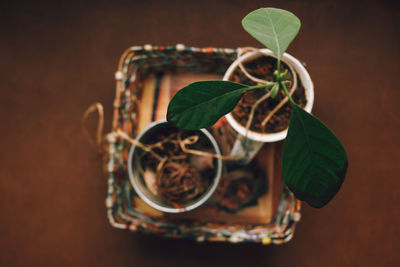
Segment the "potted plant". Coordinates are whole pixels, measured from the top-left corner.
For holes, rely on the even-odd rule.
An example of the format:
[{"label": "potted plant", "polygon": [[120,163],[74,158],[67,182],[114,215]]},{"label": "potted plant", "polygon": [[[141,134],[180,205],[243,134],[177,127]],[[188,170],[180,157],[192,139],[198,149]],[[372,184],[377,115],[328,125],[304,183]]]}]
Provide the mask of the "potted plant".
[{"label": "potted plant", "polygon": [[177,128],[164,120],[152,122],[135,140],[131,140],[133,144],[130,149],[128,162],[132,166],[128,168],[130,180],[136,192],[150,206],[163,212],[172,213],[179,213],[193,210],[207,201],[215,191],[221,176],[222,168],[222,161],[218,156],[220,152],[218,145],[212,136],[206,129],[186,131]]},{"label": "potted plant", "polygon": [[[233,147],[232,154],[241,156],[241,164],[248,164],[253,158],[265,142],[274,142],[283,140],[286,136],[290,118],[291,106],[283,90],[277,92],[276,96],[261,90],[253,90],[246,94],[232,111],[225,116],[229,124],[239,135]],[[268,49],[243,48],[239,48],[238,57],[231,65],[226,72],[223,78],[226,81],[233,81],[249,85],[253,85],[273,83],[274,75],[276,68],[277,61],[272,51]],[[290,84],[289,92],[297,104],[303,108],[308,112],[311,112],[314,98],[314,88],[309,74],[300,61],[285,52],[281,59],[281,66],[282,70],[289,70],[285,81]]]},{"label": "potted plant", "polygon": [[[273,142],[283,140],[286,136],[289,123],[291,106],[283,90],[276,91],[277,95],[271,95],[271,93],[260,90],[252,90],[238,101],[237,106],[225,116],[232,128],[241,135],[258,142]],[[274,77],[273,73],[276,69],[277,61],[272,51],[268,49],[251,49],[247,48],[243,49],[239,49],[239,56],[228,69],[222,80],[238,82],[248,85],[255,85],[273,83]],[[314,98],[314,88],[309,74],[300,61],[285,52],[281,59],[281,66],[282,70],[288,70],[286,81],[292,85],[288,89],[296,103],[309,113],[312,110]]]},{"label": "potted plant", "polygon": [[[269,81],[260,81],[255,84],[245,84],[232,81],[205,81],[193,83],[178,91],[169,104],[168,108],[167,119],[178,127],[184,129],[199,129],[211,126],[220,118],[240,106],[252,92],[257,92],[257,96],[251,104],[249,110],[244,111],[246,117],[241,127],[245,129],[244,136],[251,136],[248,132],[253,131],[257,134],[262,135],[269,131],[264,127],[252,128],[252,125],[263,124],[268,116],[268,113],[254,115],[255,107],[270,97],[274,99],[282,97],[288,101],[290,117],[287,135],[285,131],[280,135],[286,137],[283,150],[282,159],[283,178],[289,188],[298,199],[306,201],[310,206],[319,208],[327,204],[337,193],[345,177],[348,163],[346,153],[341,143],[332,132],[317,118],[303,109],[308,104],[302,103],[292,95],[295,89],[298,72],[284,53],[299,31],[301,23],[297,17],[289,11],[272,8],[262,8],[249,13],[241,22],[246,31],[270,50],[275,58],[273,66],[274,70]],[[277,101],[278,106],[283,101]],[[260,50],[262,54],[267,51]]]}]

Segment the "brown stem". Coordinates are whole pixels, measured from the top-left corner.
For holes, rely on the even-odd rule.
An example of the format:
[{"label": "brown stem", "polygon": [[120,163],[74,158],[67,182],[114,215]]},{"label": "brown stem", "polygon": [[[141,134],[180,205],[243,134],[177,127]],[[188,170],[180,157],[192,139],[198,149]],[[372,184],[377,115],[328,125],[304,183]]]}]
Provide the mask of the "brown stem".
[{"label": "brown stem", "polygon": [[263,102],[265,100],[270,96],[270,92],[269,92],[264,95],[264,96],[259,99],[252,105],[250,113],[246,126],[246,134],[250,128],[254,115],[255,111],[259,104]]},{"label": "brown stem", "polygon": [[188,137],[183,140],[181,138],[181,133],[179,133],[178,136],[178,141],[181,148],[185,153],[188,153],[200,156],[217,158],[223,160],[234,160],[238,158],[234,156],[230,156],[220,155],[208,152],[192,149],[187,148],[186,145],[190,145],[195,143],[198,139],[198,136],[192,136]]},{"label": "brown stem", "polygon": [[143,144],[137,140],[133,139],[130,137],[124,132],[119,129],[118,128],[114,134],[117,136],[122,138],[126,140],[132,144],[137,145],[135,146],[139,147],[145,151],[150,153],[160,161],[164,159],[164,158],[160,156],[152,150],[152,148],[147,145]]},{"label": "brown stem", "polygon": [[[257,78],[248,73],[246,69],[244,67],[241,61],[240,61],[238,65],[240,69],[245,75],[246,77],[255,82],[263,84],[271,84],[274,82]],[[245,54],[249,52],[258,51],[260,50],[255,48],[250,47],[246,47],[244,48],[239,48],[238,50],[238,54],[237,56],[238,58]]]}]

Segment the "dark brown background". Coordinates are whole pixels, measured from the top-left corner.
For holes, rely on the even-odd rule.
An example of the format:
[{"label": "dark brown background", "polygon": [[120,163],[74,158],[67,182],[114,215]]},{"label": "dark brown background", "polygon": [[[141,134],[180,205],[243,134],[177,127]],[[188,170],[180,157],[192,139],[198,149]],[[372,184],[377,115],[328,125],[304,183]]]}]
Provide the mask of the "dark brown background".
[{"label": "dark brown background", "polygon": [[[364,1],[190,1],[130,1],[79,3],[53,1],[28,3],[2,3],[0,7],[0,205],[0,266],[243,266],[250,265],[258,266],[400,266],[399,244],[400,194],[399,160],[400,114],[398,77],[400,73],[399,54],[400,43],[399,6],[393,2]],[[265,6],[284,8],[294,12],[302,21],[301,32],[289,49],[290,53],[306,63],[315,84],[316,98],[314,112],[335,131],[347,149],[350,165],[346,181],[336,198],[323,209],[317,210],[304,205],[302,218],[292,242],[281,246],[264,246],[253,244],[236,245],[207,243],[199,244],[184,240],[170,240],[113,229],[107,221],[105,212],[106,180],[103,175],[100,158],[82,135],[80,121],[83,112],[92,102],[99,101],[105,105],[107,131],[111,125],[112,101],[114,94],[114,75],[120,55],[129,46],[146,44],[173,45],[179,42],[195,46],[235,47],[259,44],[241,29],[240,19],[250,11]]]}]

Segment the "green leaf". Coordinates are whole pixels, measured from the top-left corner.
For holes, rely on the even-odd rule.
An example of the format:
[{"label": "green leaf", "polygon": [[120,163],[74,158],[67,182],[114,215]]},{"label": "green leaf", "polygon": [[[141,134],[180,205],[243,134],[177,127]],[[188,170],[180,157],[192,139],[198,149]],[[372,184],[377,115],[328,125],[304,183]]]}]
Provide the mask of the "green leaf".
[{"label": "green leaf", "polygon": [[296,105],[292,105],[293,108],[290,120],[290,124],[284,146],[282,158],[283,176],[287,185],[297,198],[305,201],[313,207],[319,208],[327,204],[333,198],[340,188],[346,174],[348,163],[346,153],[342,145],[335,135],[319,120]]},{"label": "green leaf", "polygon": [[272,51],[278,59],[281,57],[297,34],[300,28],[301,24],[300,20],[292,13],[286,10],[271,8],[261,8],[249,13],[242,21],[243,28],[252,36]]},{"label": "green leaf", "polygon": [[193,83],[178,91],[169,103],[167,114],[167,120],[182,129],[193,130],[204,128],[213,125],[219,118],[228,113],[236,106],[248,86],[242,84],[226,81],[202,81]]},{"label": "green leaf", "polygon": [[275,83],[272,88],[271,91],[270,97],[271,96],[273,98],[275,98],[277,95],[279,91],[279,83]]}]

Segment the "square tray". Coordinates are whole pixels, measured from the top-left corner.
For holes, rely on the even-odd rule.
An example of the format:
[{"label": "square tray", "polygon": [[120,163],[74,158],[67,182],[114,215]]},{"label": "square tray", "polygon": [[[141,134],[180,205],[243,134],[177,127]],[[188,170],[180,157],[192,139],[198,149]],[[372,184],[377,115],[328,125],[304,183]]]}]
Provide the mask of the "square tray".
[{"label": "square tray", "polygon": [[[215,197],[206,205],[190,212],[179,214],[165,214],[150,207],[139,198],[129,182],[127,161],[130,144],[121,139],[117,138],[109,138],[105,165],[108,178],[108,192],[106,200],[107,213],[111,225],[115,227],[176,238],[189,238],[201,241],[258,242],[265,244],[278,244],[286,242],[292,238],[296,224],[300,218],[300,203],[281,181],[280,155],[283,143],[265,144],[253,162],[262,169],[261,179],[265,179],[265,191],[250,204],[236,211],[227,211]],[[164,119],[169,100],[177,90],[194,81],[220,79],[225,71],[237,56],[235,49],[225,49],[209,47],[203,48],[189,47],[179,44],[175,46],[134,46],[125,51],[121,57],[115,77],[117,81],[112,131],[119,129],[134,137],[152,121]],[[221,119],[217,124],[210,129],[225,155],[230,153],[232,138],[235,134],[225,120]],[[251,168],[244,166],[230,166],[225,166],[224,177],[229,177],[230,171],[239,169],[248,172]]]}]

